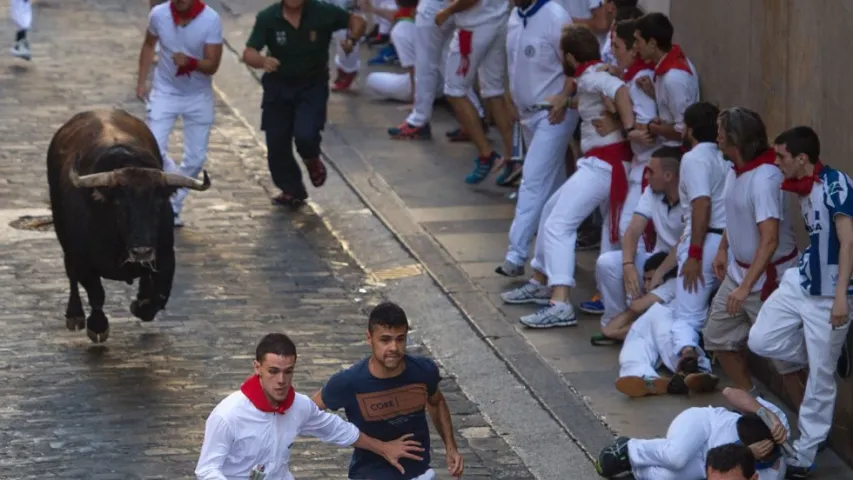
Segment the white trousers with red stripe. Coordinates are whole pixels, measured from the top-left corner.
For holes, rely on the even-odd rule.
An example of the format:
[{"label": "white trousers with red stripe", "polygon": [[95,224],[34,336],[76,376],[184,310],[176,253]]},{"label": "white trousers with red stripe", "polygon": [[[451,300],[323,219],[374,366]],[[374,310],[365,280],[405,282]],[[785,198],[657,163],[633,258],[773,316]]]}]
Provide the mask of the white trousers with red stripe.
[{"label": "white trousers with red stripe", "polygon": [[[545,205],[540,223],[532,267],[548,276],[548,286],[575,286],[575,272],[577,231],[582,222],[598,207],[604,218],[602,224],[601,253],[613,250],[619,245],[610,241],[610,224],[609,201],[612,170],[611,165],[595,157],[583,157],[577,161],[577,170],[552,196]],[[630,167],[630,162],[622,162],[626,172]]]}]

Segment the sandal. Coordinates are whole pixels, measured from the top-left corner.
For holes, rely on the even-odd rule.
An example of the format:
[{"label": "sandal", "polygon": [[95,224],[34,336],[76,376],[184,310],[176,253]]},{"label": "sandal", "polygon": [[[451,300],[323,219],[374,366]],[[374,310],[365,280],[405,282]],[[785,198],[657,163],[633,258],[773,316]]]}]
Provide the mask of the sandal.
[{"label": "sandal", "polygon": [[591,345],[596,346],[615,346],[623,344],[623,340],[615,339],[608,337],[601,333],[591,335],[590,341]]},{"label": "sandal", "polygon": [[282,192],[271,200],[273,205],[288,207],[294,209],[296,209],[304,205],[305,200],[288,193]]},{"label": "sandal", "polygon": [[327,178],[327,172],[325,166],[320,158],[316,158],[312,159],[308,159],[304,162],[308,171],[311,182],[314,187],[319,187],[323,185]]}]

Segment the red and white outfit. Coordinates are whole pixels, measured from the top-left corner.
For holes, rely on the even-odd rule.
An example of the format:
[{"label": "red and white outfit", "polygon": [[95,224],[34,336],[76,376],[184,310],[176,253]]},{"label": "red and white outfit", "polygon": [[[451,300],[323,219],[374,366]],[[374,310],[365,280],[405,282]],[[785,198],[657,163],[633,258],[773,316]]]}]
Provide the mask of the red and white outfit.
[{"label": "red and white outfit", "polygon": [[511,94],[519,115],[525,142],[529,146],[523,165],[522,176],[524,180],[519,189],[514,219],[509,232],[509,245],[505,261],[520,266],[525,265],[530,244],[539,224],[542,211],[547,200],[564,182],[567,175],[564,157],[579,119],[576,110],[568,109],[564,119],[560,124],[551,125],[547,110],[534,111],[534,105],[547,102],[549,97],[559,94],[565,86],[566,77],[563,70],[560,43],[562,26],[572,22],[568,13],[554,1],[538,0],[525,9],[514,8],[508,22],[507,47],[509,81]]},{"label": "red and white outfit", "polygon": [[597,70],[598,62],[588,62],[577,67],[575,74],[577,82],[578,111],[581,118],[581,149],[584,156],[577,161],[577,170],[546,203],[540,224],[532,266],[548,276],[550,286],[575,286],[575,251],[578,227],[596,208],[600,208],[605,218],[602,228],[601,252],[611,251],[619,241],[618,221],[627,195],[628,184],[627,177],[632,155],[629,144],[618,131],[600,137],[591,121],[601,118],[606,110],[602,96],[614,99],[618,90],[626,85],[622,80],[606,72]]},{"label": "red and white outfit", "polygon": [[499,97],[505,93],[506,46],[507,20],[511,4],[506,0],[480,0],[470,9],[454,14],[454,19],[457,29],[453,34],[446,62],[444,94],[451,97],[465,97],[473,85],[475,76],[479,78],[481,98]]},{"label": "red and white outfit", "polygon": [[267,479],[294,480],[289,468],[291,449],[297,436],[309,436],[318,438],[322,442],[348,447],[354,444],[360,436],[358,428],[334,414],[321,411],[309,397],[295,392],[292,387],[286,399],[276,409],[271,406],[264,393],[258,375],[252,375],[242,386],[240,390],[229,395],[216,406],[206,421],[204,438],[195,474],[198,480],[249,480],[252,467],[263,466]]},{"label": "red and white outfit", "polygon": [[[210,131],[214,121],[214,96],[212,86],[212,77],[195,69],[198,61],[204,58],[205,45],[221,45],[223,41],[220,17],[216,11],[199,0],[196,0],[185,14],[175,11],[172,2],[165,2],[154,7],[149,14],[148,31],[158,38],[161,58],[154,68],[152,87],[148,100],[146,122],[157,142],[164,160],[164,170],[195,178],[202,170],[207,154]],[[180,167],[167,155],[169,137],[177,118],[182,117],[184,153]],[[188,190],[182,187],[171,199],[177,225]],[[182,53],[194,60],[189,67],[178,67],[171,59],[174,53]],[[187,25],[180,27],[178,23],[184,15],[191,19]]]},{"label": "red and white outfit", "polygon": [[[691,62],[686,56],[678,44],[673,44],[671,50],[659,61],[654,70],[656,102],[658,109],[658,116],[664,124],[673,124],[677,131],[683,133],[684,129],[684,113],[687,108],[700,100],[700,93],[698,72]],[[664,140],[665,145],[678,147],[682,145],[681,140]]]}]

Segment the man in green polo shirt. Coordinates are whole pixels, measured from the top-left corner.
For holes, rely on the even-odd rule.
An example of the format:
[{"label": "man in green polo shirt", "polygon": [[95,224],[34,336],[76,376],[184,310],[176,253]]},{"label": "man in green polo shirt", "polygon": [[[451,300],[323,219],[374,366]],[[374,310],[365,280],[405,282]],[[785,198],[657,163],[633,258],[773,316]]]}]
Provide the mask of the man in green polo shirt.
[{"label": "man in green polo shirt", "polygon": [[[326,170],[320,158],[321,133],[326,122],[326,114],[329,91],[329,52],[332,35],[336,30],[347,29],[348,35],[341,45],[348,54],[365,31],[365,19],[333,4],[318,0],[283,0],[259,11],[242,57],[244,62],[251,67],[264,70],[261,128],[266,136],[268,164],[273,181],[282,192],[272,199],[274,204],[296,208],[303,204],[308,195],[302,179],[302,174],[293,154],[293,144],[306,165],[312,185],[321,187],[326,181]],[[267,56],[259,53],[267,48]]]}]

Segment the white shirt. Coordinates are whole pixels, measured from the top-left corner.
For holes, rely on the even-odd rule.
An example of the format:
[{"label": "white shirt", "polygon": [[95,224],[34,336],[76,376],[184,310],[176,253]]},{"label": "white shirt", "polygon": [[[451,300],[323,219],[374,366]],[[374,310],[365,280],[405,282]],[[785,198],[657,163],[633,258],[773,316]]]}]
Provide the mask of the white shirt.
[{"label": "white shirt", "polygon": [[656,243],[652,253],[663,252],[669,252],[677,243],[684,229],[684,205],[678,201],[675,205],[670,206],[664,193],[655,193],[648,186],[643,193],[633,213],[645,217],[653,223],[656,233]]},{"label": "white shirt", "polygon": [[605,111],[605,106],[601,95],[614,100],[617,92],[625,83],[620,79],[606,72],[596,70],[600,65],[592,65],[583,72],[577,80],[578,113],[581,119],[581,150],[585,153],[592,148],[614,144],[623,141],[622,132],[616,131],[602,137],[596,131],[592,121],[601,118]]},{"label": "white shirt", "polygon": [[155,66],[153,75],[152,90],[156,92],[174,95],[194,95],[202,93],[212,94],[212,77],[196,70],[188,75],[176,76],[178,67],[172,60],[173,53],[181,53],[199,60],[203,60],[205,44],[218,45],[223,43],[222,28],[219,14],[211,6],[206,6],[200,14],[185,26],[181,27],[175,24],[170,8],[170,2],[164,2],[152,8],[149,14],[148,27],[149,32],[157,37],[160,47],[160,59]]},{"label": "white shirt", "polygon": [[[603,0],[557,0],[560,5],[566,10],[573,19],[587,19],[592,18],[593,14],[592,11],[602,6],[603,4]],[[603,48],[609,36],[609,31],[602,33],[595,33],[603,52]],[[603,55],[601,59],[605,59]]]},{"label": "white shirt", "polygon": [[708,228],[726,229],[725,190],[726,179],[731,168],[731,164],[725,160],[716,143],[704,142],[698,144],[689,151],[683,155],[680,167],[679,197],[684,208],[685,220],[684,232],[680,241],[690,242],[692,223],[692,201],[701,197],[710,197],[711,209]]},{"label": "white shirt", "polygon": [[[697,70],[691,61],[687,59],[688,64],[693,74],[677,69],[672,69],[655,80],[654,85],[659,117],[664,124],[674,124],[674,128],[679,132],[684,133],[684,113],[686,108],[700,100],[699,78]],[[665,140],[664,143],[669,146],[682,146],[681,140]]]},{"label": "white shirt", "polygon": [[[732,227],[726,231],[729,248],[729,255],[727,272],[738,285],[742,283],[748,269],[737,264],[737,260],[748,265],[752,264],[759,245],[758,224],[768,219],[774,218],[780,220],[778,244],[770,263],[773,263],[797,250],[793,224],[786,214],[785,192],[780,189],[783,176],[780,170],[774,165],[762,165],[739,176],[731,168],[727,177],[725,200],[726,222]],[[797,254],[791,260],[775,266],[780,279],[783,272],[797,263]],[[761,291],[766,276],[764,273],[752,288],[753,292]]]},{"label": "white shirt", "polygon": [[[551,0],[545,3],[530,16],[526,18],[526,27],[517,7],[513,8],[509,16],[506,42],[507,46],[508,72],[511,94],[516,107],[521,115],[536,103],[545,102],[547,98],[560,93],[565,85],[565,74],[563,70],[560,43],[562,26],[571,22],[571,18],[561,6]],[[532,7],[537,7],[535,1]]]},{"label": "white shirt", "polygon": [[206,422],[204,440],[195,473],[197,480],[247,480],[254,465],[264,465],[267,480],[294,480],[288,468],[291,448],[296,437],[302,435],[315,437],[326,443],[330,443],[343,447],[352,446],[358,439],[360,432],[354,425],[333,414],[321,411],[308,396],[297,393],[292,406],[283,415],[263,412],[257,409],[241,391],[236,391],[220,402],[211,413]]},{"label": "white shirt", "polygon": [[485,24],[494,25],[506,24],[508,14],[510,10],[510,4],[509,0],[479,0],[476,4],[467,10],[454,14],[455,25],[460,29],[465,29],[469,30]]},{"label": "white shirt", "polygon": [[401,67],[406,68],[414,67],[416,59],[416,27],[414,21],[405,19],[397,21],[391,30],[390,35],[391,41],[396,51],[399,61]]},{"label": "white shirt", "polygon": [[420,17],[419,23],[425,21],[433,22],[432,25],[434,25],[435,15],[441,10],[449,5],[450,0],[419,0],[416,9],[416,18]]},{"label": "white shirt", "polygon": [[[641,124],[647,124],[658,115],[657,104],[655,100],[644,93],[637,83],[640,78],[644,77],[653,78],[653,70],[650,68],[639,71],[628,83],[629,91],[632,100],[636,123]],[[631,142],[631,146],[634,156],[630,173],[629,180],[634,183],[642,183],[643,173],[644,168],[648,163],[652,155],[663,143],[658,137],[653,144],[649,145],[634,141]]]}]

